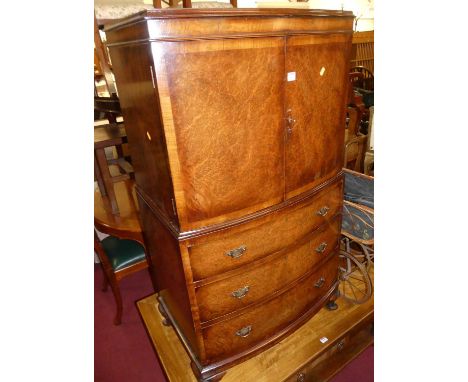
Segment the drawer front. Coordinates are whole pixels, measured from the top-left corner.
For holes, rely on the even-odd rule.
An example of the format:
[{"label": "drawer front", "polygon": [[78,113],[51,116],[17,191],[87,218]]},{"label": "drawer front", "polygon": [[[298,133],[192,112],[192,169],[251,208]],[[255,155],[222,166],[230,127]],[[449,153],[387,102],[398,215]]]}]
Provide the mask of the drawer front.
[{"label": "drawer front", "polygon": [[373,343],[373,320],[359,327],[359,330],[354,329],[342,336],[321,355],[311,360],[302,368],[287,378],[284,382],[314,382],[328,380],[340,370],[349,362],[357,356],[369,346]]},{"label": "drawer front", "polygon": [[297,241],[321,225],[328,222],[336,213],[340,213],[343,198],[342,193],[342,179],[324,189],[317,194],[285,210],[273,212],[265,216],[229,229],[194,239],[189,241],[188,247],[194,280],[201,280],[229,270],[234,269],[292,245]]},{"label": "drawer front", "polygon": [[323,260],[337,247],[340,233],[340,216],[338,215],[335,219],[317,229],[307,241],[294,247],[291,251],[275,253],[268,262],[258,261],[242,268],[242,272],[236,275],[197,288],[196,293],[201,320],[204,322],[245,307],[285,287],[311,270],[319,262]]},{"label": "drawer front", "polygon": [[316,271],[296,284],[288,290],[277,297],[261,305],[255,307],[236,317],[206,328],[202,330],[205,343],[206,358],[211,362],[216,361],[243,351],[268,338],[285,328],[312,307],[315,302],[326,293],[337,279],[338,263],[338,256],[332,256],[330,260]]}]

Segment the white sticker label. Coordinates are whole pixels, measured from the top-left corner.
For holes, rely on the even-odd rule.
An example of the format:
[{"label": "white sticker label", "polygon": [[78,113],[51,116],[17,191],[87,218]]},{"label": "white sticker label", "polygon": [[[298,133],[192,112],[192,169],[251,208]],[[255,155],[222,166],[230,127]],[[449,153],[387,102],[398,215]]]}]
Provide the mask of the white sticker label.
[{"label": "white sticker label", "polygon": [[320,340],[321,343],[326,343],[328,340],[328,338],[326,337],[322,337]]},{"label": "white sticker label", "polygon": [[296,72],[288,72],[287,75],[287,80],[288,82],[293,81],[297,80],[296,79]]},{"label": "white sticker label", "polygon": [[320,76],[323,76],[325,72],[325,67],[322,67],[320,71]]}]

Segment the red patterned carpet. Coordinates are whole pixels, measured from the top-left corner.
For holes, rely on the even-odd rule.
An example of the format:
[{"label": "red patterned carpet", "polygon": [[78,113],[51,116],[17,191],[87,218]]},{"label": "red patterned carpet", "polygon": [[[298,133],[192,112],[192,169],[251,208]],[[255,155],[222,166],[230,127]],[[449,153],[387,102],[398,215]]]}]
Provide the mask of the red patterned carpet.
[{"label": "red patterned carpet", "polygon": [[[106,293],[101,291],[103,276],[99,265],[95,265],[94,274],[95,290],[94,295],[95,321],[94,325],[95,335],[94,373],[96,382],[166,382],[165,378],[139,315],[135,302],[153,293],[151,283],[147,271],[142,271],[124,278],[121,282],[121,291],[123,302],[123,312],[122,325],[116,326],[112,323],[115,312],[115,304],[110,287]],[[331,382],[373,382],[373,347],[370,347],[338,374]]]}]

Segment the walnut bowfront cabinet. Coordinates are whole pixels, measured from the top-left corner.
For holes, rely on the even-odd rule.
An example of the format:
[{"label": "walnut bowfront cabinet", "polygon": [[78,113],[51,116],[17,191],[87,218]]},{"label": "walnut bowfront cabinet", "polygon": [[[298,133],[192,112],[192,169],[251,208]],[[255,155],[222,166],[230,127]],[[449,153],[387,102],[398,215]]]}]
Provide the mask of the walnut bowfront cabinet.
[{"label": "walnut bowfront cabinet", "polygon": [[146,11],[124,19],[107,29],[107,37],[135,172],[141,219],[150,265],[159,295],[159,309],[176,331],[192,360],[192,367],[199,380],[213,381],[222,377],[224,370],[274,344],[297,328],[336,296],[339,236],[341,224],[343,148],[347,76],[354,18],[350,12],[309,10],[255,9],[216,10],[184,9]]}]

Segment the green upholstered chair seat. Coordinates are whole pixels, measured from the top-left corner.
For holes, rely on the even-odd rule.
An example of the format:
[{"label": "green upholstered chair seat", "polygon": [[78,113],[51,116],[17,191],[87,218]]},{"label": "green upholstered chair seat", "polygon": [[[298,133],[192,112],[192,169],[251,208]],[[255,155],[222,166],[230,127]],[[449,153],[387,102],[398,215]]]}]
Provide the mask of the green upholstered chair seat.
[{"label": "green upholstered chair seat", "polygon": [[139,243],[133,240],[121,239],[111,236],[102,239],[101,244],[108,257],[112,267],[116,271],[120,270],[129,266],[137,263],[145,259],[144,247]]}]

